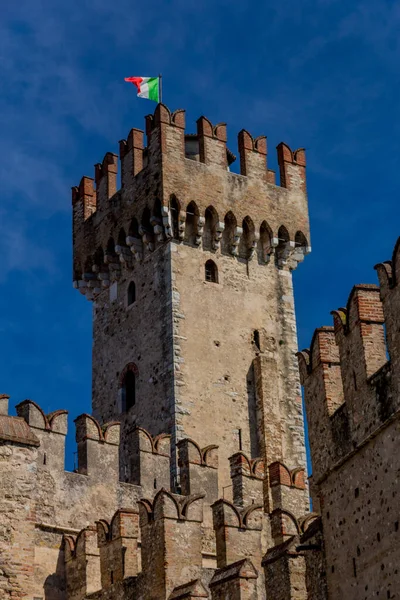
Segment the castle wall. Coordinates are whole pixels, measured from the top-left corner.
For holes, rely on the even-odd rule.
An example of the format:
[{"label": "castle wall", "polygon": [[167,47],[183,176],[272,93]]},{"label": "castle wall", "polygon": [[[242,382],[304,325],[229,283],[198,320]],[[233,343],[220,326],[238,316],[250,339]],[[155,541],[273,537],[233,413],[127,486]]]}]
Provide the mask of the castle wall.
[{"label": "castle wall", "polygon": [[351,598],[355,600],[379,596],[393,598],[400,588],[400,575],[398,567],[400,560],[400,535],[397,497],[399,493],[399,484],[397,475],[400,471],[400,459],[398,439],[400,428],[400,422],[397,418],[375,437],[369,440],[341,466],[320,484],[320,499],[322,503],[322,512],[326,553],[329,598]]},{"label": "castle wall", "polygon": [[300,370],[304,385],[313,469],[313,486],[321,512],[328,591],[328,598],[351,598],[357,600],[379,596],[395,599],[400,585],[399,562],[400,556],[398,503],[400,462],[399,441],[400,419],[397,369],[400,351],[398,332],[399,298],[399,254],[400,244],[398,240],[391,260],[377,266],[381,288],[374,285],[357,285],[352,289],[346,307],[333,311],[334,327],[324,327],[315,331],[310,349],[299,353]]}]

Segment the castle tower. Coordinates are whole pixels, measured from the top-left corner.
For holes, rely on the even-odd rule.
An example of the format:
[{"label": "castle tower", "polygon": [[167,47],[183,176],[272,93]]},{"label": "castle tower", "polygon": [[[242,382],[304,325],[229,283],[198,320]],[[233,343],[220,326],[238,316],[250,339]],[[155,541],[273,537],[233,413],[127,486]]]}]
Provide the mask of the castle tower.
[{"label": "castle tower", "polygon": [[274,172],[267,168],[267,144],[265,136],[254,138],[244,129],[237,136],[241,175],[228,170],[235,157],[227,148],[226,124],[213,125],[204,116],[197,120],[197,134],[185,133],[185,111],[170,112],[162,103],[146,120],[147,147],[142,130],[132,129],[127,139],[120,142],[121,186],[117,185],[118,156],[107,152],[102,163],[95,166],[95,180],[85,176],[72,192],[73,214],[74,284],[93,304],[93,414],[101,423],[116,419],[122,422],[121,459],[121,478],[132,480],[130,431],[137,425],[154,435],[171,434],[173,464],[177,475],[176,444],[182,438],[193,438],[202,446],[219,443],[219,490],[230,484],[228,458],[241,451],[251,458],[262,456],[267,466],[278,461],[292,469],[305,466],[302,407],[296,357],[297,344],[292,281],[292,271],[309,250],[309,228],[305,178],[305,150],[292,151],[284,143],[277,146],[281,185],[276,185]]}]

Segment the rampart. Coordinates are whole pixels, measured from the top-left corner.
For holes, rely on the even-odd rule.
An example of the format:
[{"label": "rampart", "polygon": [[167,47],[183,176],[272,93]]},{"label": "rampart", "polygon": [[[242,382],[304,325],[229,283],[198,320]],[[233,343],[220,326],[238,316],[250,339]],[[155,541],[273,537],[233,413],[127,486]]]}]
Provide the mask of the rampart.
[{"label": "rampart", "polygon": [[[122,598],[127,595],[144,600],[191,597],[222,598],[264,598],[268,587],[262,564],[266,551],[288,539],[298,540],[314,517],[296,513],[303,505],[302,500],[297,507],[296,489],[305,489],[300,470],[292,474],[284,464],[271,464],[266,471],[262,459],[250,459],[242,452],[230,458],[234,491],[234,503],[218,496],[218,447],[214,445],[201,449],[194,440],[184,439],[179,444],[179,463],[182,474],[181,487],[178,494],[169,488],[171,470],[169,437],[162,435],[155,438],[141,428],[128,432],[134,483],[119,481],[119,451],[122,430],[117,422],[101,425],[91,416],[84,414],[75,419],[78,463],[74,472],[64,472],[64,447],[67,430],[67,412],[62,410],[46,415],[34,401],[26,400],[17,406],[18,417],[0,414],[1,477],[7,493],[2,505],[2,524],[9,533],[0,544],[2,574],[0,588],[5,597],[44,597],[48,600],[98,598]],[[274,510],[265,512],[271,500],[264,501],[264,492],[269,488]],[[2,396],[2,412],[6,412],[7,396]],[[5,511],[10,501],[13,508]],[[303,568],[304,586],[306,573]]]},{"label": "rampart", "polygon": [[400,314],[399,278],[400,274],[400,238],[396,243],[392,260],[376,266],[380,285],[356,285],[351,292],[346,307],[332,312],[334,325],[315,330],[310,349],[299,353],[300,370],[304,388],[313,470],[314,503],[321,508],[326,556],[329,598],[350,597],[357,599],[383,594],[389,598],[394,597],[400,583],[398,570],[395,566],[399,560],[399,530],[395,499],[398,493],[399,449],[398,433],[400,410],[399,381],[400,342],[399,338]]}]

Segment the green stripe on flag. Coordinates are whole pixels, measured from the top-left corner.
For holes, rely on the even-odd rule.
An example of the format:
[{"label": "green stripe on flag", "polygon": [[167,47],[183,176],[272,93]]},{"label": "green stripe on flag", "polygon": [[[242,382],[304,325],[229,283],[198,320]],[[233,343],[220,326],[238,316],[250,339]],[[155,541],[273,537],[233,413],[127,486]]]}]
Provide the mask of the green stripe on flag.
[{"label": "green stripe on flag", "polygon": [[159,101],[159,79],[160,78],[157,77],[153,78],[149,78],[148,82],[149,95],[149,99],[154,101],[158,103]]}]

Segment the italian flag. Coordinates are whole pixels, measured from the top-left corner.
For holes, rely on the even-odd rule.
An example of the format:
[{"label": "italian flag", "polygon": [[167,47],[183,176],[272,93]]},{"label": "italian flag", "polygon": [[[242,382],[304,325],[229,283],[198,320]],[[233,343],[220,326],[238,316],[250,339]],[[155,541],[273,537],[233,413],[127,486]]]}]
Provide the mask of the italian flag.
[{"label": "italian flag", "polygon": [[144,98],[152,100],[158,103],[159,101],[159,77],[128,77],[124,80],[131,83],[137,87],[138,92],[137,97]]}]

